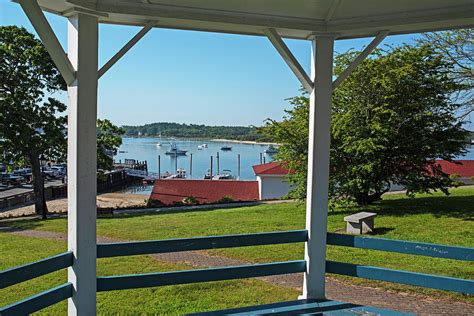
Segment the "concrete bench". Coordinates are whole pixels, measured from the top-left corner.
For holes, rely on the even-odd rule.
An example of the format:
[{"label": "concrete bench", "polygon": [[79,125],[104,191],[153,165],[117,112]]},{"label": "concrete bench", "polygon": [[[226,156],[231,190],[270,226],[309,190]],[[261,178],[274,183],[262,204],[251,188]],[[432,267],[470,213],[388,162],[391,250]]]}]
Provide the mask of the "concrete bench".
[{"label": "concrete bench", "polygon": [[365,234],[374,231],[374,219],[377,214],[368,212],[360,212],[343,218],[347,222],[346,229],[346,233],[357,234]]}]

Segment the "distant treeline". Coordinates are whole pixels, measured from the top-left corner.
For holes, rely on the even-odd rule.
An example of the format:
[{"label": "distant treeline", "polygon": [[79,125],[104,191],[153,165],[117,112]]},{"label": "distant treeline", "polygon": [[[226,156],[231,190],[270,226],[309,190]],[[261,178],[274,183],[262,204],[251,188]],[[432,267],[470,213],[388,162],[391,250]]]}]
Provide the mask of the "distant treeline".
[{"label": "distant treeline", "polygon": [[191,138],[216,138],[237,140],[260,141],[267,141],[266,137],[258,133],[258,128],[254,126],[210,126],[194,124],[184,124],[163,122],[136,126],[122,126],[125,130],[125,136],[133,137],[148,136],[176,137]]}]

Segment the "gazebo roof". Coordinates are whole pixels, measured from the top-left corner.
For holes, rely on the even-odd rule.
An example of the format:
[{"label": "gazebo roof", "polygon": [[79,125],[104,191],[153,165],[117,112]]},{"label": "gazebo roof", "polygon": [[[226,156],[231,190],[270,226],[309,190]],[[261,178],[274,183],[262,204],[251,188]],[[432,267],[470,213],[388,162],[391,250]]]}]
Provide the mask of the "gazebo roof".
[{"label": "gazebo roof", "polygon": [[333,34],[337,38],[352,38],[373,36],[381,30],[390,30],[391,34],[413,33],[474,26],[474,0],[399,0],[395,1],[365,0],[210,0],[203,1],[193,0],[38,0],[40,6],[45,10],[61,15],[67,16],[76,10],[97,15],[101,23],[108,23],[130,25],[145,25],[151,21],[156,21],[156,27],[256,35],[264,35],[263,29],[275,28],[282,37],[309,39],[318,34]]}]

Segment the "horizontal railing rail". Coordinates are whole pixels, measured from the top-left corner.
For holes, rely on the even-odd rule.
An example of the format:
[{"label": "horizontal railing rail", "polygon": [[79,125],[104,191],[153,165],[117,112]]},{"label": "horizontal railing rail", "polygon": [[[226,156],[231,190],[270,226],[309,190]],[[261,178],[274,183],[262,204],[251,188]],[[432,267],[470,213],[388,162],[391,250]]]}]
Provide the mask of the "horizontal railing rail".
[{"label": "horizontal railing rail", "polygon": [[303,242],[307,241],[308,235],[306,230],[294,230],[296,231],[273,232],[249,234],[213,236],[181,239],[158,240],[152,241],[124,242],[101,244],[97,244],[97,257],[100,258],[161,253],[177,252],[186,251],[237,247],[250,246],[269,245],[289,243]]},{"label": "horizontal railing rail", "polygon": [[332,245],[375,250],[400,253],[421,256],[428,256],[432,257],[450,259],[470,261],[474,261],[474,248],[470,248],[426,243],[405,241],[389,239],[368,237],[357,236],[333,233],[327,233],[327,244]]},{"label": "horizontal railing rail", "polygon": [[342,275],[396,283],[443,290],[459,292],[470,294],[474,294],[474,280],[459,279],[450,277],[427,274],[396,270],[384,268],[369,266],[346,263],[327,261],[326,264],[326,272]]},{"label": "horizontal railing rail", "polygon": [[51,289],[30,297],[20,301],[4,307],[0,308],[0,316],[19,315],[27,315],[45,308],[69,298],[73,296],[72,295],[73,287],[71,283],[67,283]]},{"label": "horizontal railing rail", "polygon": [[34,262],[6,270],[0,272],[0,289],[19,283],[33,279],[37,277],[51,273],[68,267],[72,266],[73,260],[73,256],[72,252],[66,252],[61,254]]},{"label": "horizontal railing rail", "polygon": [[264,264],[257,264],[241,266],[217,268],[202,269],[166,272],[117,276],[97,277],[97,291],[103,291],[120,290],[129,289],[161,286],[218,281],[268,276],[302,272],[306,271],[306,262],[303,260],[299,261],[280,262]]}]

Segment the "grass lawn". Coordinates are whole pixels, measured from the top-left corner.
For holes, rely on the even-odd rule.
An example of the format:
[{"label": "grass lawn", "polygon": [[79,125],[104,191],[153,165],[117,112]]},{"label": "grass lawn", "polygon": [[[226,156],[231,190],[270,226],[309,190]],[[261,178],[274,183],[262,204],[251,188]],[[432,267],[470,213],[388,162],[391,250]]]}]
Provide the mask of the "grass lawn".
[{"label": "grass lawn", "polygon": [[[208,283],[130,290],[103,292],[98,294],[97,305],[99,314],[153,314],[180,315],[194,312],[215,310],[242,306],[255,305],[295,299],[299,293],[291,289],[274,286],[260,280],[237,280]],[[29,262],[64,251],[67,247],[64,242],[12,235],[7,233],[0,233],[0,270]],[[133,256],[129,257],[101,259],[97,261],[98,275],[111,275],[141,273],[190,269],[190,266],[163,263],[147,256]],[[67,276],[65,270],[63,270],[0,290],[0,307],[66,282]],[[64,301],[43,310],[39,314],[53,315],[66,314],[68,304]]]},{"label": "grass lawn", "polygon": [[[345,224],[343,217],[362,210],[379,213],[375,221],[376,231],[374,235],[385,238],[474,247],[474,187],[452,189],[449,197],[437,193],[430,195],[420,195],[415,198],[408,198],[401,194],[386,195],[383,201],[366,208],[353,207],[330,211],[328,222],[328,231],[343,231]],[[176,238],[211,235],[288,230],[304,228],[305,214],[304,206],[296,203],[264,205],[250,207],[218,210],[100,218],[97,223],[98,235],[120,239],[141,240]],[[328,246],[328,260],[363,264],[470,279],[474,279],[474,264],[463,261],[447,260],[333,246]],[[215,250],[209,252],[254,262],[266,262],[291,260],[303,258],[303,244],[290,244]],[[55,247],[62,247],[54,242],[36,241],[30,245],[28,240],[8,240],[12,237],[8,234],[6,244],[0,240],[0,269],[28,261],[30,255],[42,257],[59,252]],[[99,294],[99,305],[108,304],[126,293],[145,291],[156,291],[168,299],[169,291],[178,291],[191,288],[201,292],[198,301],[191,300],[191,295],[183,295],[189,299],[190,308],[202,308],[198,304],[215,303],[215,299],[225,298],[227,291],[219,291],[220,284],[212,284],[127,291],[123,291],[111,294]],[[132,273],[136,271],[140,272],[149,267],[151,272],[172,267],[168,265],[162,266],[157,263],[131,257],[126,259],[126,264],[117,264],[117,258],[104,260],[104,266],[99,265],[102,274],[106,274],[110,271]],[[351,282],[397,290],[412,291],[433,296],[439,296],[474,301],[473,299],[463,295],[353,278],[340,277]],[[52,231],[66,233],[66,218],[43,221],[15,221],[7,224],[19,228]],[[248,282],[257,282],[251,286],[269,286],[257,281],[236,281],[221,283],[237,288]],[[12,250],[9,255],[3,256],[4,251],[27,244],[24,256]],[[242,300],[250,300],[249,296],[254,290],[246,292],[242,287]],[[230,294],[228,306],[237,305],[234,296]],[[294,292],[280,289],[282,296],[287,295],[294,296]],[[209,290],[209,294],[204,294],[203,287]],[[255,299],[266,299],[255,294]],[[3,299],[0,290],[0,304]],[[181,300],[175,304],[184,304]]]}]

